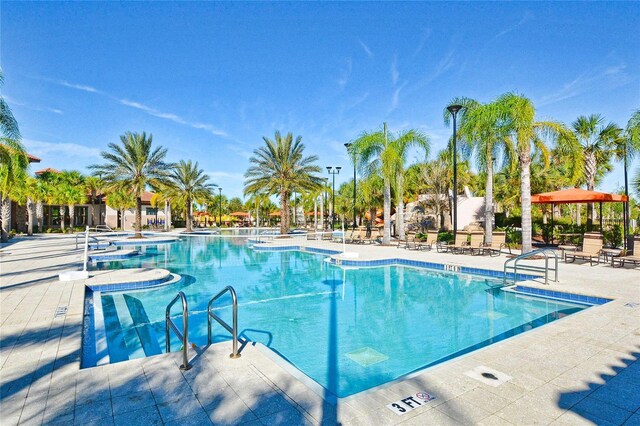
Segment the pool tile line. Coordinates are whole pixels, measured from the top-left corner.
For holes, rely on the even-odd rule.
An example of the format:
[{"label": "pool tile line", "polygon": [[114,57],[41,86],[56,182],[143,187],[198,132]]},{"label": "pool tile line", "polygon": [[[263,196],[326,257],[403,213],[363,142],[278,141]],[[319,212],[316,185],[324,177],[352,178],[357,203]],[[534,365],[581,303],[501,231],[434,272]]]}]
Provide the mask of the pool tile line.
[{"label": "pool tile line", "polygon": [[561,300],[563,301],[576,302],[591,305],[602,305],[613,300],[613,299],[591,296],[580,294],[556,291],[525,286],[517,285],[514,290],[520,293],[532,295],[541,296],[548,298]]}]

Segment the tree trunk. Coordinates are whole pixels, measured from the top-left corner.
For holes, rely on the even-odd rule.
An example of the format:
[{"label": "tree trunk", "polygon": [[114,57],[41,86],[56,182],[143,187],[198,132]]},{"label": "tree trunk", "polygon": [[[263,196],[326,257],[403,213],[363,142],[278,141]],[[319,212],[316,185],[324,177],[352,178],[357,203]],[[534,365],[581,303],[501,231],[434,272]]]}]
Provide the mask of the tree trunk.
[{"label": "tree trunk", "polygon": [[317,197],[314,197],[314,231],[317,230],[318,220],[317,222],[318,205],[317,201]]},{"label": "tree trunk", "polygon": [[142,238],[141,229],[141,212],[142,204],[141,197],[139,196],[137,197],[136,198],[136,203],[135,222],[134,227],[135,233],[134,238]]},{"label": "tree trunk", "polygon": [[60,226],[63,234],[64,232],[65,234],[65,224],[66,208],[64,205],[60,205],[60,210],[59,208],[60,214]]},{"label": "tree trunk", "polygon": [[186,232],[192,232],[192,210],[191,212],[192,206],[191,199],[187,197],[186,206]]},{"label": "tree trunk", "polygon": [[489,245],[492,241],[492,232],[494,212],[493,197],[493,162],[490,157],[487,166],[487,178],[485,188],[485,216],[484,214],[485,222],[485,243]]},{"label": "tree trunk", "polygon": [[404,210],[403,187],[403,179],[402,172],[399,172],[397,180],[397,207],[396,216],[398,236],[400,240],[404,240],[405,238]]},{"label": "tree trunk", "polygon": [[26,204],[28,220],[27,233],[30,236],[34,235],[33,234],[33,228],[35,212],[34,211],[34,207],[35,207],[32,199],[31,198],[27,198],[27,202]]},{"label": "tree trunk", "polygon": [[2,222],[0,242],[7,242],[9,238],[9,234],[11,226],[11,200],[7,197],[2,197],[0,210],[0,214]]},{"label": "tree trunk", "polygon": [[383,215],[384,224],[383,227],[383,239],[382,244],[386,245],[390,245],[390,228],[391,194],[390,181],[388,177],[384,176],[383,179],[384,192]]},{"label": "tree trunk", "polygon": [[522,254],[532,251],[532,232],[531,209],[531,197],[530,174],[530,165],[531,161],[529,149],[527,149],[520,154],[521,184],[521,188],[522,232]]},{"label": "tree trunk", "polygon": [[36,204],[36,212],[38,232],[41,233],[44,231],[43,228],[44,227],[43,222],[43,202],[39,200]]},{"label": "tree trunk", "polygon": [[280,194],[280,211],[281,215],[280,232],[282,235],[289,233],[289,196],[288,192],[283,190]]},{"label": "tree trunk", "polygon": [[256,227],[257,229],[260,225],[260,202],[259,199],[257,203],[256,214]]},{"label": "tree trunk", "polygon": [[75,205],[71,204],[69,206],[70,226],[69,225],[70,233],[74,234],[73,233],[74,231],[75,219]]}]

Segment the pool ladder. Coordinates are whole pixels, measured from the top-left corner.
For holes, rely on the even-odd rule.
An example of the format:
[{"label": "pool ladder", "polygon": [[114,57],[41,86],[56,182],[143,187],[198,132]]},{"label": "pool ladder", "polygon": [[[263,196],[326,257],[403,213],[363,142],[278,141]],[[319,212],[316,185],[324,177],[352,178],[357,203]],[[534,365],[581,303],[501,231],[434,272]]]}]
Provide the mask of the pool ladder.
[{"label": "pool ladder", "polygon": [[[244,344],[246,340],[238,338],[237,309],[237,296],[235,291],[232,286],[228,286],[210,299],[207,309],[207,315],[208,345],[212,344],[212,319],[216,321],[232,334],[233,342],[233,350],[229,357],[235,359],[241,356],[238,350],[238,339]],[[188,360],[188,306],[186,296],[181,290],[167,306],[165,312],[165,329],[166,353],[171,352],[171,330],[182,341],[183,362],[179,369],[184,370],[188,370],[192,367]],[[212,307],[213,303],[227,292],[230,293],[232,300],[232,326],[229,325],[213,312]],[[175,323],[171,318],[171,309],[180,299],[182,307],[182,332]]]},{"label": "pool ladder", "polygon": [[[509,269],[513,270],[513,283],[516,284],[518,270],[524,271],[543,272],[544,274],[545,284],[548,285],[549,277],[549,271],[554,271],[554,282],[558,282],[558,263],[559,259],[555,250],[548,248],[543,248],[522,254],[516,257],[508,259],[504,262],[504,271],[503,284],[507,286],[507,273]],[[519,261],[529,258],[538,254],[542,254],[544,257],[544,266],[526,265],[519,265]],[[554,260],[554,266],[550,267],[549,262],[550,258]]]}]

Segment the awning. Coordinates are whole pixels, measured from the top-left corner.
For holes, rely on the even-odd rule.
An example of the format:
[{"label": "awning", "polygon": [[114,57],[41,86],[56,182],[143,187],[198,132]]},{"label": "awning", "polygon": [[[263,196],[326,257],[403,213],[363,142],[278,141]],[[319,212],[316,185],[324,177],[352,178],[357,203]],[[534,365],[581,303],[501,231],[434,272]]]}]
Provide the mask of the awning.
[{"label": "awning", "polygon": [[532,204],[559,204],[582,203],[611,202],[628,202],[628,197],[624,195],[598,192],[596,191],[590,191],[578,188],[573,188],[564,190],[543,193],[532,195],[531,200]]}]

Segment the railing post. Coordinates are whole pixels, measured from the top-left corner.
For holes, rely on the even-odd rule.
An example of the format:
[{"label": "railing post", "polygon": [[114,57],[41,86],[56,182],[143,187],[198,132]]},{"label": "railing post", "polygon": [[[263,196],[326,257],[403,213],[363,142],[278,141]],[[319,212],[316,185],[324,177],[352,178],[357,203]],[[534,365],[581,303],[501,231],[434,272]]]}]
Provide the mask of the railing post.
[{"label": "railing post", "polygon": [[182,299],[183,315],[183,359],[183,363],[180,367],[181,370],[190,370],[191,366],[188,361],[188,310],[187,305],[186,298],[183,292],[179,292]]},{"label": "railing post", "polygon": [[230,358],[235,359],[240,357],[240,354],[238,352],[238,344],[237,333],[238,335],[237,312],[238,309],[237,304],[237,298],[234,290],[231,287],[230,291],[232,296],[233,308],[233,312],[232,327],[233,331],[232,335],[233,341],[233,351],[231,355],[230,353]]}]

